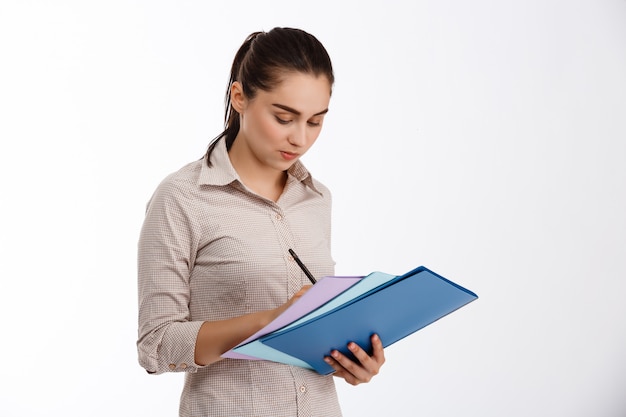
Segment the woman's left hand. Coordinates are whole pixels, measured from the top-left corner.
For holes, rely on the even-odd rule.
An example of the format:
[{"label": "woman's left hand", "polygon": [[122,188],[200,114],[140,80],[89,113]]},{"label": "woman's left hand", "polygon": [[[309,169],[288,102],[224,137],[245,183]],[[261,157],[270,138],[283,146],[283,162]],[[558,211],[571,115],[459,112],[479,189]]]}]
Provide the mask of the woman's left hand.
[{"label": "woman's left hand", "polygon": [[369,382],[379,371],[385,360],[383,347],[380,338],[376,334],[371,337],[373,352],[371,356],[353,341],[348,344],[348,348],[359,362],[355,362],[337,350],[333,350],[330,355],[324,358],[326,362],[332,366],[335,370],[334,376],[342,378],[348,383],[355,386],[361,383]]}]

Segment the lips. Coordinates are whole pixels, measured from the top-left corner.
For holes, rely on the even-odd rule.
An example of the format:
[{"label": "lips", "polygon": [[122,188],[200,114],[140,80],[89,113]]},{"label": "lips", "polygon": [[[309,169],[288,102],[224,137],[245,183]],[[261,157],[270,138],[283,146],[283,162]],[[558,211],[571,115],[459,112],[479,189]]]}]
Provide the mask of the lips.
[{"label": "lips", "polygon": [[298,153],[293,153],[284,151],[280,151],[282,158],[289,161],[296,159],[299,155]]}]

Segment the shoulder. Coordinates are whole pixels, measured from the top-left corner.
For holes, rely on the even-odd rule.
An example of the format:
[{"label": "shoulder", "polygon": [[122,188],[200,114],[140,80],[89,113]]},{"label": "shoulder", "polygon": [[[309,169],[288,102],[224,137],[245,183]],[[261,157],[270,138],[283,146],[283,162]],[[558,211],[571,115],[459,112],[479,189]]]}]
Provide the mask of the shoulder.
[{"label": "shoulder", "polygon": [[156,201],[164,201],[171,202],[188,200],[192,199],[194,195],[197,195],[198,185],[198,181],[200,174],[203,160],[199,160],[190,163],[182,167],[178,170],[167,175],[159,184],[156,188],[150,200],[150,204]]},{"label": "shoulder", "polygon": [[203,160],[198,160],[185,165],[178,170],[167,175],[161,182],[157,188],[193,189],[193,188],[198,186],[198,181],[201,171]]}]

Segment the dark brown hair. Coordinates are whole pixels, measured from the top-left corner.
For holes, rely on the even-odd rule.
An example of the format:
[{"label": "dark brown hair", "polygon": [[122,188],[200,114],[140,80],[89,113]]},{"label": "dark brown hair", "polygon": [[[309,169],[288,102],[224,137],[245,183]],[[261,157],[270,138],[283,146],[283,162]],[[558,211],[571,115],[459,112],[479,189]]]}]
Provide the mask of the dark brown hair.
[{"label": "dark brown hair", "polygon": [[211,142],[205,156],[208,165],[211,166],[210,156],[217,142],[223,138],[226,142],[227,149],[230,149],[240,129],[239,113],[232,107],[230,93],[233,82],[237,81],[241,83],[244,94],[248,99],[253,99],[258,90],[270,91],[280,83],[281,76],[289,72],[300,72],[318,76],[322,75],[326,76],[331,86],[334,82],[334,76],[330,58],[324,46],[312,35],[300,29],[288,28],[275,28],[267,32],[255,32],[249,35],[236,53],[231,69],[230,77],[225,96],[225,130]]}]

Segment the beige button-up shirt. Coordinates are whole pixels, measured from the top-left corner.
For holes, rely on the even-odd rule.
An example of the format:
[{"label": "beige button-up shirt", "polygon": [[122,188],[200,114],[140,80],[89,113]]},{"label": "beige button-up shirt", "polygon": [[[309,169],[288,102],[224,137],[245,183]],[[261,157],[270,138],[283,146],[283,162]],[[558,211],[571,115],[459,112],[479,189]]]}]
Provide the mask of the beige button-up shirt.
[{"label": "beige button-up shirt", "polygon": [[138,245],[139,320],[138,356],[140,364],[150,373],[187,372],[180,405],[180,416],[286,416],[341,416],[332,376],[323,376],[309,370],[272,362],[226,359],[202,368],[194,363],[194,347],[198,331],[203,321],[226,319],[279,306],[309,281],[287,251],[292,247],[316,278],[334,274],[334,264],[330,248],[331,198],[328,189],[313,178],[299,161],[291,167],[283,194],[276,203],[257,195],[242,184],[228,157],[224,141],[220,140],[212,155],[212,168],[203,159],[187,165],[163,180],[149,202]]}]

